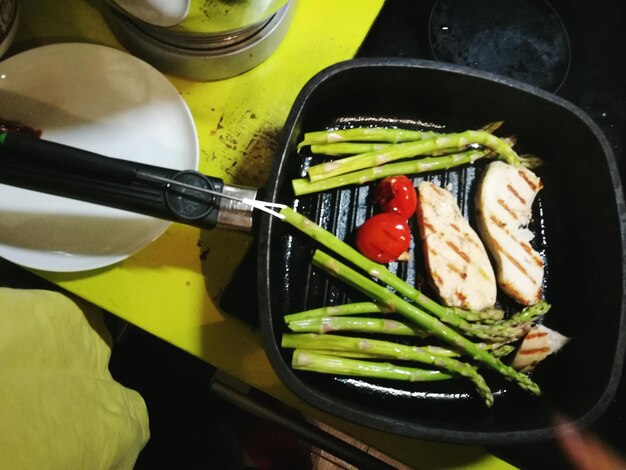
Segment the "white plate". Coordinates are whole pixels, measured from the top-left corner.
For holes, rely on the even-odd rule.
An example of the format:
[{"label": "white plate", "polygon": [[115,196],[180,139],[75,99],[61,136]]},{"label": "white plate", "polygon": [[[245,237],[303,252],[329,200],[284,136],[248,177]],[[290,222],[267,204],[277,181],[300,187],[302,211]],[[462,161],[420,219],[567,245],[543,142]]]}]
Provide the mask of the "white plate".
[{"label": "white plate", "polygon": [[[44,46],[16,55],[0,63],[0,118],[17,121],[43,131],[42,138],[114,157],[175,169],[196,169],[198,164],[198,141],[195,125],[188,107],[172,84],[158,71],[139,59],[117,49],[91,44],[69,43]],[[17,264],[36,269],[61,272],[83,271],[111,265],[124,259],[148,245],[166,230],[170,222],[124,211],[7,186],[0,184],[0,256]]]}]

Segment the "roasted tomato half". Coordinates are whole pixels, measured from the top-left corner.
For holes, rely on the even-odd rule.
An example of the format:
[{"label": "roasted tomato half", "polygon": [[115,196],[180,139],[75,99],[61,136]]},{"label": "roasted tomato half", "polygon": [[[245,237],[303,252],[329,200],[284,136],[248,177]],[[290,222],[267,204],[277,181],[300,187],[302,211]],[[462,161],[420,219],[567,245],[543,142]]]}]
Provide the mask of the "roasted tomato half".
[{"label": "roasted tomato half", "polygon": [[359,228],[356,235],[356,244],[359,250],[363,255],[372,260],[381,263],[388,263],[396,260],[406,253],[410,246],[411,236],[410,230],[404,217],[391,212],[384,212],[373,216],[365,221]]},{"label": "roasted tomato half", "polygon": [[375,187],[373,191],[372,201],[379,212],[393,212],[407,219],[413,216],[416,210],[417,202],[417,195],[414,187],[410,179],[403,175],[400,175],[383,178]]}]

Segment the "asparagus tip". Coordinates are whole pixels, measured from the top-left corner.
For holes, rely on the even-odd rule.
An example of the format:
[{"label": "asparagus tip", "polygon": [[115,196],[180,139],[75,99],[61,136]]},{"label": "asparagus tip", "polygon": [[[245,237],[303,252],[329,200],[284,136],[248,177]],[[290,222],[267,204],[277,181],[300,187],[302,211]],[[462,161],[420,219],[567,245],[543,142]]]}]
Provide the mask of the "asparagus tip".
[{"label": "asparagus tip", "polygon": [[489,133],[493,133],[503,125],[504,121],[495,121],[486,124],[480,129],[482,130]]},{"label": "asparagus tip", "polygon": [[526,168],[531,170],[540,167],[544,165],[544,161],[539,157],[534,155],[527,154],[525,155],[519,155],[519,159],[522,165]]}]

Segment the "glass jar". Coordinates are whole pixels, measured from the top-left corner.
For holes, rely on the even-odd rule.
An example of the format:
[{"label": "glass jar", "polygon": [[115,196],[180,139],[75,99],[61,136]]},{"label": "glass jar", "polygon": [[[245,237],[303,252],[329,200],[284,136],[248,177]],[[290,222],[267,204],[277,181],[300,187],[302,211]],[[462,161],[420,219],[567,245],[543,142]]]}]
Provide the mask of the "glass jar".
[{"label": "glass jar", "polygon": [[130,52],[142,58],[164,72],[199,80],[213,80],[227,78],[244,72],[263,62],[276,48],[286,33],[295,9],[295,0],[104,0],[109,8],[105,9],[106,17],[113,32]]}]

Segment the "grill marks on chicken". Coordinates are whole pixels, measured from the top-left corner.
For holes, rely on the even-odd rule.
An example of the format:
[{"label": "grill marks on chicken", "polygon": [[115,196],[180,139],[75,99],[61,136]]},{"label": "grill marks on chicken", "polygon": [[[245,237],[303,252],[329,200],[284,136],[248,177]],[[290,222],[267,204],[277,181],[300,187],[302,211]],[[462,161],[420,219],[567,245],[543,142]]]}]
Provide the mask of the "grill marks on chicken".
[{"label": "grill marks on chicken", "polygon": [[494,306],[497,292],[496,279],[486,251],[479,237],[463,216],[452,194],[430,182],[422,182],[418,188],[418,207],[417,214],[423,246],[424,255],[431,283],[444,304],[472,310],[480,310]]},{"label": "grill marks on chicken", "polygon": [[533,236],[527,228],[532,214],[532,205],[539,190],[543,187],[540,178],[527,169],[497,161],[490,164],[479,186],[476,196],[476,212],[479,231],[496,264],[496,272],[498,283],[504,292],[523,305],[531,305],[540,301],[544,269],[544,261],[529,243]]},{"label": "grill marks on chicken", "polygon": [[533,369],[539,362],[543,360],[549,355],[559,351],[570,339],[561,334],[542,325],[537,325],[530,330],[525,337],[512,362],[511,366],[520,371],[527,372]]}]

